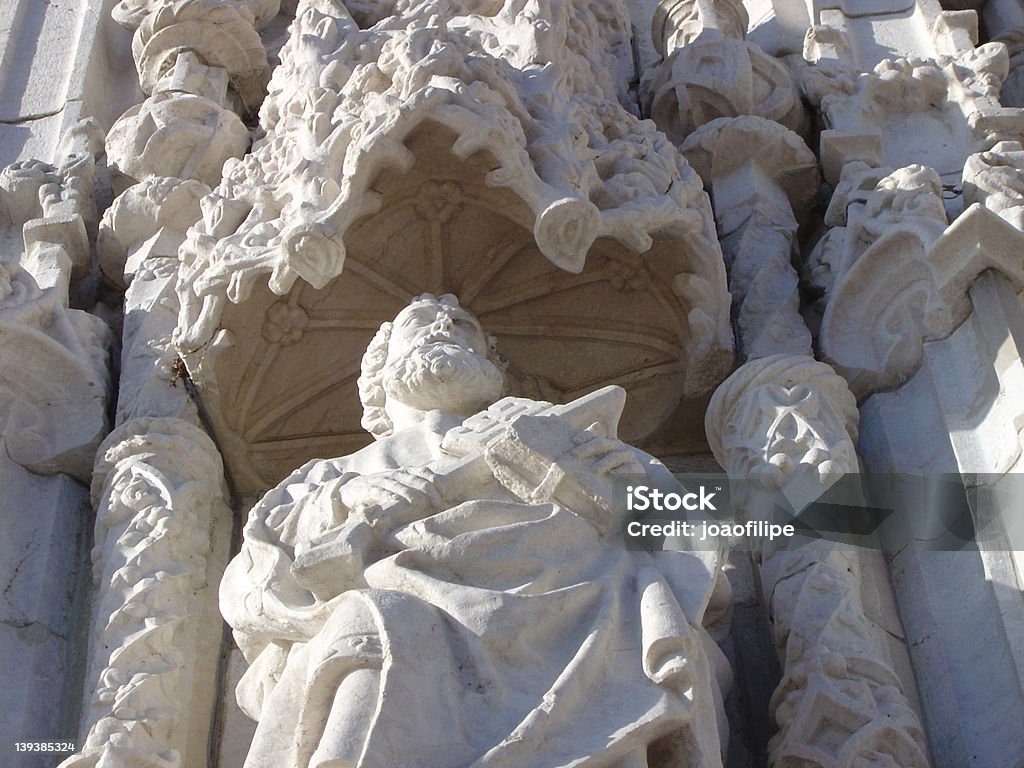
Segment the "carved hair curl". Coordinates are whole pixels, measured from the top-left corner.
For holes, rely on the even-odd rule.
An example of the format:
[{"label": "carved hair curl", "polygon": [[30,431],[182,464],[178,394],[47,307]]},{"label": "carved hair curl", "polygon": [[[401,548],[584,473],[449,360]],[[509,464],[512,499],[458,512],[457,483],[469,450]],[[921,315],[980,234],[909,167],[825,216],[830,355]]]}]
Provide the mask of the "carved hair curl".
[{"label": "carved hair curl", "polygon": [[369,344],[361,362],[361,372],[358,382],[358,389],[363,411],[361,425],[377,439],[384,437],[393,432],[393,424],[385,409],[386,396],[382,381],[393,325],[390,321],[382,324]]},{"label": "carved hair curl", "polygon": [[[382,324],[367,348],[361,362],[361,372],[358,381],[359,397],[364,410],[360,424],[378,440],[393,433],[393,422],[386,412],[386,395],[383,384],[383,378],[391,336],[394,326],[393,322],[389,321]],[[446,306],[459,307],[458,298],[452,294],[437,296],[427,293],[413,297],[408,306],[421,302],[432,301]],[[504,374],[508,364],[496,350],[494,338],[488,335],[488,359]]]}]

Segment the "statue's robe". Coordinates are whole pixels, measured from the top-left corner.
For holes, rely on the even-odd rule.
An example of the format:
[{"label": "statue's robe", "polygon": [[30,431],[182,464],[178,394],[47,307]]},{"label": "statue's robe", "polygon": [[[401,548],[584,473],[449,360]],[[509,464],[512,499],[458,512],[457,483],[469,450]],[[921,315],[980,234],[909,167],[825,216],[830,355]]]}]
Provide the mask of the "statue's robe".
[{"label": "statue's robe", "polygon": [[[721,766],[721,700],[709,656],[720,653],[698,625],[715,580],[715,558],[691,553],[628,551],[616,537],[602,536],[590,521],[555,503],[524,504],[491,478],[442,511],[413,523],[375,520],[387,540],[383,551],[365,554],[367,566],[345,592],[319,598],[299,586],[291,571],[297,547],[322,531],[338,513],[337,488],[358,475],[444,463],[440,442],[443,432],[429,422],[384,439],[346,458],[306,464],[264,497],[251,512],[240,553],[229,566],[221,591],[222,608],[251,667],[238,689],[243,711],[260,721],[245,768],[307,768],[331,752],[325,724],[332,706],[374,708],[359,766],[363,768],[541,768],[645,765],[649,753],[651,766]],[[337,702],[334,693],[345,673],[362,668],[380,669],[377,702]],[[668,471],[651,457],[636,450],[648,472],[664,483]]]}]

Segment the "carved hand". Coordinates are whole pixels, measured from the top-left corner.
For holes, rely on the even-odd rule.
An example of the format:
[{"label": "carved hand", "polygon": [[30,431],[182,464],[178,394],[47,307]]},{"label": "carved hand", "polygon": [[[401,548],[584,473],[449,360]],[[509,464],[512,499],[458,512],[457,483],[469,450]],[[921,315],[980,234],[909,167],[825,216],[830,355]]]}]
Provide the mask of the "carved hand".
[{"label": "carved hand", "polygon": [[575,446],[568,453],[569,457],[588,464],[588,469],[598,475],[605,476],[621,474],[644,474],[644,468],[631,448],[616,438],[604,437],[592,427],[578,433],[573,439]]},{"label": "carved hand", "polygon": [[437,474],[426,467],[407,469],[397,469],[386,472],[360,476],[339,487],[338,496],[344,507],[352,513],[358,513],[365,517],[371,527],[389,529],[427,516],[440,508],[442,498]]}]

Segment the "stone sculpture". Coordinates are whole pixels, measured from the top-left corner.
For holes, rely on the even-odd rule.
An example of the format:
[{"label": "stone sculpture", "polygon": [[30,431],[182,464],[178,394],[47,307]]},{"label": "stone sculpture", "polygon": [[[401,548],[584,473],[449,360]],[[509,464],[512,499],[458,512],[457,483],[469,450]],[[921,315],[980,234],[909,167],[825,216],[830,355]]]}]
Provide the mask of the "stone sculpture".
[{"label": "stone sculpture", "polygon": [[[901,647],[890,640],[899,621],[884,609],[887,586],[876,578],[884,569],[881,553],[809,539],[790,551],[766,544],[758,554],[763,593],[772,615],[775,646],[783,666],[783,676],[770,701],[771,714],[779,729],[769,744],[769,766],[813,765],[846,768],[874,765],[928,768],[923,729],[897,670]],[[813,498],[843,475],[858,472],[856,400],[840,377],[828,366],[809,357],[781,354],[750,361],[739,369],[715,393],[706,416],[711,449],[732,478],[748,478],[755,488],[785,492],[792,500]],[[756,503],[752,495],[738,504]]]},{"label": "stone sculpture", "polygon": [[501,361],[477,320],[452,297],[424,294],[378,331],[364,358],[360,386],[365,426],[378,440],[347,458],[312,461],[287,478],[252,509],[240,553],[229,565],[221,589],[221,608],[251,666],[237,689],[241,708],[259,722],[246,768],[297,766],[721,766],[720,698],[712,661],[719,652],[699,625],[716,573],[717,553],[633,552],[616,543],[611,501],[611,477],[625,472],[673,482],[663,464],[614,437],[625,393],[611,386],[563,406],[517,398],[502,398]]}]

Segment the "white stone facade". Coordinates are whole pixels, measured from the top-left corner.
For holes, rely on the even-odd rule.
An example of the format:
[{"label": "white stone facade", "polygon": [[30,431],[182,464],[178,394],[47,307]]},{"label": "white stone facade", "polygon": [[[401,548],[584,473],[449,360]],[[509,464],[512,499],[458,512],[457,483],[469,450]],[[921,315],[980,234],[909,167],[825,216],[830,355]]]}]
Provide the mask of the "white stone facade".
[{"label": "white stone facade", "polygon": [[[761,768],[1019,768],[1024,765],[1024,543],[1016,481],[1024,462],[1024,2],[1017,0],[186,0],[10,0],[0,8],[0,662],[0,764],[31,768],[420,768]],[[983,545],[941,552],[913,543],[888,552],[809,541],[796,548],[631,551],[620,546],[619,479],[675,484],[668,470],[716,472],[793,500],[820,495],[844,474],[958,475],[971,500],[990,491],[1009,499]],[[734,497],[753,516],[754,493]]]}]

